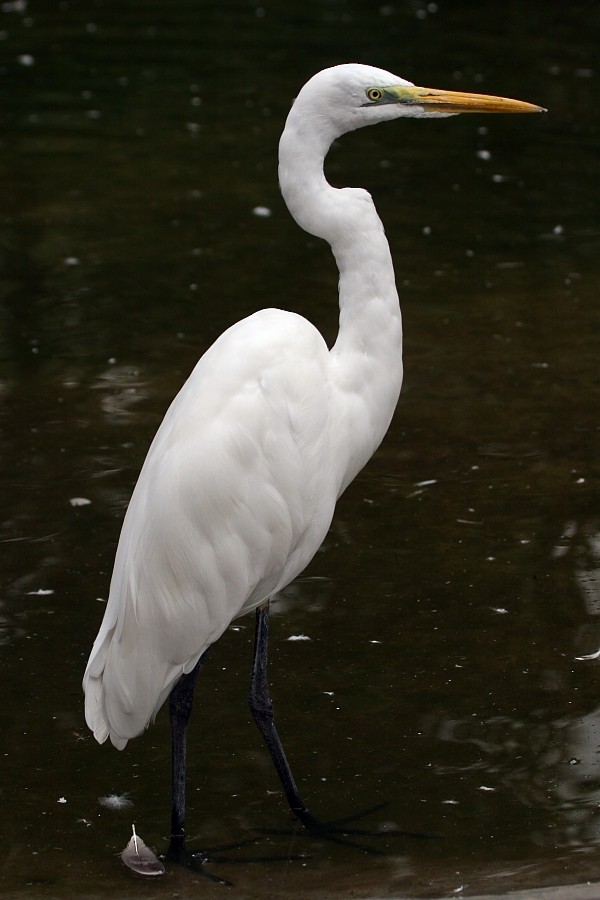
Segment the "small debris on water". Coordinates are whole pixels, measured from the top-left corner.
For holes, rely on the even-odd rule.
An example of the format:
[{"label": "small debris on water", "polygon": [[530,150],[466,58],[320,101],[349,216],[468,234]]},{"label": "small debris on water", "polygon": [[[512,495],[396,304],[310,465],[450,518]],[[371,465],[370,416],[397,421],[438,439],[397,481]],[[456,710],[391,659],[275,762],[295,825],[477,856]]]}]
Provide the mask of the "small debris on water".
[{"label": "small debris on water", "polygon": [[600,658],[600,649],[593,653],[586,655],[578,656],[574,658],[578,661],[593,660]]},{"label": "small debris on water", "polygon": [[308,636],[303,634],[298,634],[300,635],[293,635],[289,636],[287,640],[290,641],[309,641],[312,639]]},{"label": "small debris on water", "polygon": [[133,802],[129,798],[127,793],[121,795],[117,794],[111,794],[98,798],[99,803],[106,808],[114,810],[119,810],[128,808],[133,806]]}]

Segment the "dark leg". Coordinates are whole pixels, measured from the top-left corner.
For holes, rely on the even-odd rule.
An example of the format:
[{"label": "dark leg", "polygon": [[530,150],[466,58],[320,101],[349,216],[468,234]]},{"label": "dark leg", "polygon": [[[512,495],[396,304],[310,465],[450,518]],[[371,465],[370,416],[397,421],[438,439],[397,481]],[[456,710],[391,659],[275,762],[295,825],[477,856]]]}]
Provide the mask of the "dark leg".
[{"label": "dark leg", "polygon": [[[209,651],[206,651],[190,673],[181,677],[172,690],[169,699],[169,713],[172,737],[172,804],[171,837],[167,857],[175,862],[193,868],[212,881],[229,886],[231,883],[210,873],[205,867],[206,862],[247,862],[252,860],[217,856],[215,851],[237,849],[245,845],[257,843],[257,839],[253,838],[199,852],[191,853],[185,848],[185,797],[186,775],[186,746],[187,728],[192,709],[194,690],[205,659]],[[290,857],[286,854],[285,859],[289,861]],[[271,857],[271,859],[279,859],[282,857]],[[138,873],[140,868],[134,868]]]},{"label": "dark leg", "polygon": [[[291,810],[310,833],[344,845],[353,847],[367,853],[376,854],[381,853],[376,849],[356,844],[347,838],[354,837],[434,837],[434,835],[393,830],[382,832],[373,832],[362,829],[350,828],[349,823],[380,809],[381,805],[366,810],[360,813],[330,822],[320,822],[311,815],[301,798],[274,723],[273,705],[270,695],[267,676],[269,617],[269,606],[268,601],[256,610],[256,618],[254,656],[249,701],[249,705],[252,716],[266,744],[274,764]],[[286,833],[270,829],[268,833]]]},{"label": "dark leg", "polygon": [[270,696],[267,675],[269,623],[269,603],[268,601],[256,610],[254,657],[249,698],[250,712],[266,744],[274,764],[290,808],[296,817],[307,827],[313,827],[316,823],[301,798],[275,726],[272,700]]},{"label": "dark leg", "polygon": [[168,853],[169,858],[182,863],[186,862],[185,841],[185,794],[186,772],[186,746],[187,728],[192,709],[194,689],[208,650],[200,658],[193,670],[188,674],[181,677],[172,690],[169,699],[169,711],[172,739],[172,803],[171,838]]}]

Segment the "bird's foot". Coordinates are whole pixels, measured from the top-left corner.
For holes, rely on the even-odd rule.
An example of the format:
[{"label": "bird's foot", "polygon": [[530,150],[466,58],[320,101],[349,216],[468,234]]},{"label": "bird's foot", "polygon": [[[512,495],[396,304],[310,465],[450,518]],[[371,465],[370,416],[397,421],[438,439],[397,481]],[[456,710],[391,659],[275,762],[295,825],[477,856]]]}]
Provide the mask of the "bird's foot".
[{"label": "bird's foot", "polygon": [[231,886],[232,882],[217,875],[210,871],[205,865],[213,860],[211,851],[202,851],[192,852],[188,851],[184,848],[180,848],[174,853],[170,847],[169,851],[161,858],[189,869],[200,874],[211,881],[226,886]]},{"label": "bird's foot", "polygon": [[227,886],[232,886],[232,882],[216,875],[207,868],[207,864],[218,863],[247,863],[283,861],[287,862],[298,859],[307,860],[307,855],[285,855],[235,856],[221,855],[224,853],[260,843],[261,838],[251,838],[241,841],[222,845],[199,851],[188,851],[183,841],[172,839],[166,855],[161,855],[160,859],[173,862],[197,872],[212,881]]},{"label": "bird's foot", "polygon": [[251,838],[240,842],[223,845],[199,851],[187,851],[184,841],[178,837],[172,837],[171,842],[166,854],[161,858],[185,867],[197,872],[212,881],[229,887],[233,883],[214,874],[206,867],[207,863],[236,862],[249,862],[247,858],[221,856],[220,853],[232,850],[236,850],[241,847],[258,844],[259,839]]},{"label": "bird's foot", "polygon": [[385,825],[375,829],[369,829],[353,827],[352,823],[382,809],[386,804],[380,804],[349,816],[324,822],[317,819],[304,807],[298,808],[292,810],[295,816],[304,827],[304,831],[284,829],[260,829],[261,833],[288,835],[293,833],[303,836],[319,838],[356,849],[371,855],[385,855],[384,851],[353,839],[358,838],[389,838],[393,837],[429,839],[440,837],[430,833],[408,831],[389,827]]}]

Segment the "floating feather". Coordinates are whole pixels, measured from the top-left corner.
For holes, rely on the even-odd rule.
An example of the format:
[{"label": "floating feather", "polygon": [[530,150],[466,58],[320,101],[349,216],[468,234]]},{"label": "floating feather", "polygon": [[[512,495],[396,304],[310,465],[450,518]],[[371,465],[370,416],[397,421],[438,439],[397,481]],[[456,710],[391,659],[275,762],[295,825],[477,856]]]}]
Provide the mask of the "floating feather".
[{"label": "floating feather", "polygon": [[165,867],[154,853],[136,833],[135,826],[132,824],[132,835],[126,847],[121,854],[121,858],[124,864],[137,874],[144,876],[159,876],[165,874]]}]

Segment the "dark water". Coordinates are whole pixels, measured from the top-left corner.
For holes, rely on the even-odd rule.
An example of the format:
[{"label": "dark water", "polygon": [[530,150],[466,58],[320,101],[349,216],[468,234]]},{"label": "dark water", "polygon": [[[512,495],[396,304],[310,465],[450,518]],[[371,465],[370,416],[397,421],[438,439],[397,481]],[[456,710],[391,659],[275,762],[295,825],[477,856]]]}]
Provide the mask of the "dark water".
[{"label": "dark water", "polygon": [[[0,243],[2,458],[0,641],[0,885],[3,896],[216,897],[446,895],[597,878],[600,789],[599,662],[579,659],[600,647],[599,306],[598,6],[591,3],[400,2],[381,5],[347,0],[268,2],[29,2],[3,3],[0,14]],[[306,860],[212,865],[236,890],[178,871],[152,886],[132,879],[115,856],[127,841],[132,821],[149,844],[161,848],[168,830],[169,750],[166,716],[122,753],[95,744],[83,722],[80,679],[103,609],[120,522],[145,451],[166,407],[202,351],[232,322],[266,304],[302,311],[331,339],[336,330],[336,273],[327,248],[300,232],[285,211],[276,184],[276,144],[291,98],[308,75],[327,64],[366,61],[427,85],[515,95],[550,108],[547,117],[464,117],[448,121],[397,123],[348,136],[331,154],[328,170],[333,182],[363,185],[374,193],[394,252],[406,326],[406,381],[396,419],[380,452],[341,500],[329,538],[303,578],[286,590],[273,623],[272,681],[281,732],[306,800],[315,814],[330,819],[386,803],[363,824],[437,833],[440,840],[376,839],[382,858],[297,836],[273,835],[233,856],[308,855]],[[201,681],[190,741],[188,828],[199,848],[238,841],[290,822],[276,780],[245,707],[253,622],[244,618],[222,638]],[[132,807],[110,811],[97,798],[127,793]]]}]

